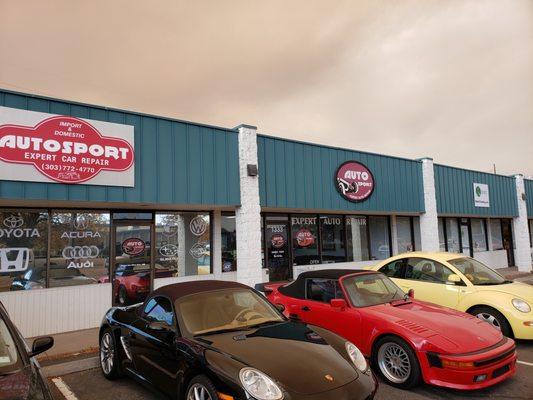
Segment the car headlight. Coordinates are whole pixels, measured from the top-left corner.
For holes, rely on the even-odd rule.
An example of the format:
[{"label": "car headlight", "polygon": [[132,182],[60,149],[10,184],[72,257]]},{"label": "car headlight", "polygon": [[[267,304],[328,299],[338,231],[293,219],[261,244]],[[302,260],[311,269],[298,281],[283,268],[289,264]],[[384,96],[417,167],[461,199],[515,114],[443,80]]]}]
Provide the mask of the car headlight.
[{"label": "car headlight", "polygon": [[524,313],[528,313],[531,311],[531,307],[530,306],[526,301],[519,299],[514,298],[512,301],[513,306],[519,311]]},{"label": "car headlight", "polygon": [[283,400],[283,393],[277,384],[269,377],[265,374],[253,368],[244,368],[240,370],[239,375],[240,380],[245,390],[253,397],[258,400]]},{"label": "car headlight", "polygon": [[353,363],[359,371],[363,372],[367,371],[368,367],[368,364],[364,356],[361,352],[354,344],[350,342],[346,342],[345,346],[349,356]]}]

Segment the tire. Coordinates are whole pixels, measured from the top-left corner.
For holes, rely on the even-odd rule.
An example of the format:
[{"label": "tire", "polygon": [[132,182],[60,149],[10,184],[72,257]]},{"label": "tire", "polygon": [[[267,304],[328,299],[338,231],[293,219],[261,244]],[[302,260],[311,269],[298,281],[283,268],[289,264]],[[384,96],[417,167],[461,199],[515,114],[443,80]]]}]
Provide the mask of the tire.
[{"label": "tire", "polygon": [[206,376],[202,375],[198,375],[191,380],[188,386],[186,393],[185,400],[218,400],[218,396],[217,391],[214,385]]},{"label": "tire", "polygon": [[394,336],[387,336],[380,339],[374,346],[371,358],[372,366],[373,370],[379,374],[389,385],[402,389],[410,389],[420,384],[422,376],[420,366],[416,355],[412,348],[405,341],[398,337]]},{"label": "tire", "polygon": [[128,295],[125,286],[121,285],[122,286],[119,286],[117,294],[117,303],[121,306],[126,306],[128,303]]},{"label": "tire", "polygon": [[498,311],[491,307],[484,306],[480,306],[472,309],[467,312],[472,315],[478,318],[487,322],[493,326],[501,331],[504,336],[511,338],[513,338],[513,332],[511,327],[505,316]]},{"label": "tire", "polygon": [[105,378],[110,380],[114,380],[121,377],[120,368],[120,361],[118,349],[115,338],[112,331],[110,329],[106,329],[102,335],[100,342],[99,356],[100,362],[100,367]]}]

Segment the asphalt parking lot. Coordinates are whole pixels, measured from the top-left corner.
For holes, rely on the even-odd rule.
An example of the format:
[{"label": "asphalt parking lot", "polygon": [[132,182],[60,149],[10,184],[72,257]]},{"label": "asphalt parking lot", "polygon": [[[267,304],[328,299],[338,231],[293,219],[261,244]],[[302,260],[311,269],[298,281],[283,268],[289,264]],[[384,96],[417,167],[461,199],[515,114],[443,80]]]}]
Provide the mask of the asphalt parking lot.
[{"label": "asphalt parking lot", "polygon": [[[498,399],[533,399],[533,343],[521,341],[518,345],[518,358],[520,362],[517,367],[517,372],[514,377],[492,388],[473,392],[460,392],[423,385],[415,390],[405,391],[396,389],[381,383],[376,400],[396,400],[411,399],[415,400],[430,399],[469,399],[473,398]],[[50,378],[50,384],[55,400],[138,400],[159,399],[161,398],[131,379],[125,378],[112,382],[105,379],[97,367],[83,371],[64,375],[54,378]]]}]

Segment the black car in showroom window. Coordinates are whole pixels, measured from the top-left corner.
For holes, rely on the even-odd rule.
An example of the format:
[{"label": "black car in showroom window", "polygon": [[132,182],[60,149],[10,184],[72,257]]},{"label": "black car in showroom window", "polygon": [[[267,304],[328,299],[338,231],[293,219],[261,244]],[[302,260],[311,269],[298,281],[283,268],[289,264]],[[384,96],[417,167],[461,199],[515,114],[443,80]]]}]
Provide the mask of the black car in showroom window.
[{"label": "black car in showroom window", "polygon": [[45,378],[42,376],[38,362],[33,357],[47,350],[53,346],[53,338],[49,337],[42,337],[35,339],[31,350],[28,349],[23,338],[15,327],[11,322],[3,305],[0,302],[0,400],[52,400]]},{"label": "black car in showroom window", "polygon": [[111,308],[104,317],[100,331],[100,364],[104,376],[112,380],[126,373],[170,398],[188,400],[342,400],[373,399],[378,384],[360,351],[353,345],[332,332],[316,327],[287,320],[280,312],[259,293],[247,286],[233,282],[211,281],[196,281],[165,286],[154,291],[143,304]]}]

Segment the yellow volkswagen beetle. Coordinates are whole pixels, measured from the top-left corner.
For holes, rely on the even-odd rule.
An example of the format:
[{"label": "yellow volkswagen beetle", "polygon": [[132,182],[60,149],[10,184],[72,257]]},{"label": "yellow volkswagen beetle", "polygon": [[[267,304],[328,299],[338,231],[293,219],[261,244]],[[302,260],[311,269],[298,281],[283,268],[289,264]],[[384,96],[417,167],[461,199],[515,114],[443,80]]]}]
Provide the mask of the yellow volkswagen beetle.
[{"label": "yellow volkswagen beetle", "polygon": [[472,314],[501,330],[504,335],[520,339],[533,339],[533,286],[526,284],[507,280],[498,273],[480,262],[463,254],[412,252],[395,256],[381,262],[369,268],[383,273],[394,280],[406,293],[412,288],[417,299],[434,303]]}]

